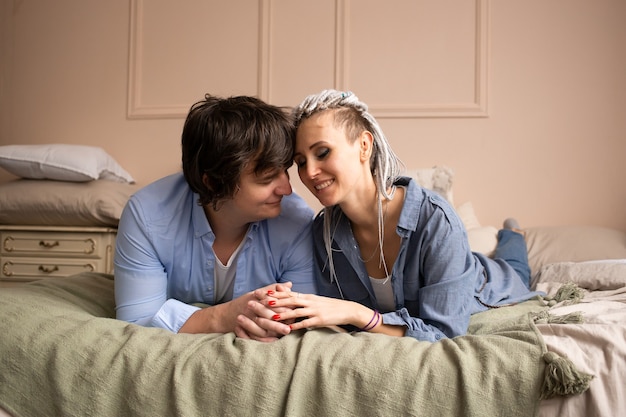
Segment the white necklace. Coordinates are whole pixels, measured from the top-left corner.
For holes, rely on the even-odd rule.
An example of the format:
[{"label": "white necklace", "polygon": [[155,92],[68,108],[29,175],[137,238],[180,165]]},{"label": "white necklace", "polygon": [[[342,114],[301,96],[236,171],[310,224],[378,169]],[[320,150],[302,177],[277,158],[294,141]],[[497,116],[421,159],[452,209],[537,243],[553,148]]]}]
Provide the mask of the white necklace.
[{"label": "white necklace", "polygon": [[359,251],[358,257],[362,262],[367,263],[372,260],[375,255],[379,251],[380,247],[381,246],[377,245],[372,253],[367,259],[363,259],[361,256],[360,252]]}]

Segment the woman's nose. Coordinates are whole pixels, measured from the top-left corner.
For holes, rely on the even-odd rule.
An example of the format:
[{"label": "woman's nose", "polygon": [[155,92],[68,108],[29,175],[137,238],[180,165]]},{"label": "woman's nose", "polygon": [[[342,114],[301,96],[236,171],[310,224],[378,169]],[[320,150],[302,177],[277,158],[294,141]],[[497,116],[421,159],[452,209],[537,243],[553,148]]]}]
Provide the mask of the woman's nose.
[{"label": "woman's nose", "polygon": [[306,177],[309,179],[313,179],[318,175],[319,171],[319,167],[315,163],[314,161],[309,161],[311,162],[307,162],[305,172]]}]

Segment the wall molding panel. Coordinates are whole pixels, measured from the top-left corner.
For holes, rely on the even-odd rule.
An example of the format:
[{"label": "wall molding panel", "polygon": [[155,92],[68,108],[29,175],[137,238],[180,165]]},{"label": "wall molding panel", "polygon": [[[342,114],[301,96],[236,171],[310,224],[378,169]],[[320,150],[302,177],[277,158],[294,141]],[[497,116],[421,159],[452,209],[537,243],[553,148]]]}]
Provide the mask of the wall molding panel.
[{"label": "wall molding panel", "polygon": [[188,106],[164,103],[158,104],[146,104],[142,98],[142,94],[144,87],[143,82],[143,72],[144,68],[143,55],[143,45],[144,35],[143,31],[144,11],[144,0],[130,0],[130,7],[129,54],[129,68],[128,72],[129,76],[128,93],[127,114],[128,118],[133,119],[164,118],[176,118],[183,117],[188,110]]},{"label": "wall molding panel", "polygon": [[[369,104],[371,113],[380,118],[487,117],[489,46],[489,0],[475,0],[471,2],[412,0],[393,0],[382,9],[378,0],[328,0],[313,3],[284,0],[237,0],[228,3],[202,0],[188,0],[182,4],[162,0],[130,0],[127,117],[131,119],[162,118],[184,118],[199,90],[221,95],[250,94],[280,105],[294,105],[307,94],[329,87],[353,91]],[[176,39],[179,44],[171,44],[170,39]]]},{"label": "wall molding panel", "polygon": [[[380,17],[375,10],[380,7],[375,0],[366,1],[338,0],[338,14],[343,21],[337,27],[344,32],[337,33],[338,45],[337,50],[341,52],[342,58],[337,60],[337,89],[352,90],[363,96],[373,114],[379,118],[466,117],[487,117],[488,70],[489,56],[489,15],[488,0],[461,3],[450,1],[431,2],[411,0],[393,0],[395,18],[405,17],[408,23],[399,29],[391,14]],[[432,67],[417,77],[422,80],[425,87],[436,84],[431,93],[432,97],[422,96],[418,85],[412,90],[403,88],[414,83],[413,75],[406,71],[398,71],[402,66],[413,67],[418,75],[421,66],[420,56],[429,56],[438,59]],[[355,37],[364,38],[361,27],[376,28],[382,44],[369,48],[359,45]],[[385,33],[397,34],[396,40],[401,40],[405,34],[405,46],[413,42],[408,38],[415,37],[416,49],[412,51],[402,47],[401,41],[392,45],[384,44]],[[452,59],[433,48],[428,43],[445,40],[452,44],[458,44],[457,49],[449,53]],[[431,21],[430,31],[423,31],[418,27],[409,28],[413,15],[422,12],[425,16],[418,22],[427,23]],[[446,83],[447,78],[457,81],[457,89],[448,89]],[[362,10],[370,6],[370,13],[363,18]],[[392,86],[385,90],[389,80],[394,80],[396,88]],[[381,63],[378,70],[372,67],[371,63]],[[420,43],[420,35],[427,35],[426,40]],[[382,26],[379,21],[387,21],[389,26]],[[444,31],[449,33],[451,39],[445,39]],[[461,72],[470,76],[459,77]],[[370,43],[375,44],[377,40],[373,39]]]},{"label": "wall molding panel", "polygon": [[131,0],[130,4],[127,115],[129,119],[185,118],[192,103],[202,98],[197,91],[224,96],[244,94],[266,97],[270,86],[268,74],[270,63],[267,48],[269,44],[269,31],[270,1],[231,0],[227,2],[199,0],[187,0],[183,2],[173,2],[166,0]]}]

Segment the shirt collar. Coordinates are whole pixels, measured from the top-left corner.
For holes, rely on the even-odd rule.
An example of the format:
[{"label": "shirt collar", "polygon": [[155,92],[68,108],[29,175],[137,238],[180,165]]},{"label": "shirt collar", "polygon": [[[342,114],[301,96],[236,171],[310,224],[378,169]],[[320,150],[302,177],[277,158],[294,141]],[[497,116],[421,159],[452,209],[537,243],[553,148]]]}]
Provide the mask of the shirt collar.
[{"label": "shirt collar", "polygon": [[[398,177],[393,184],[406,187],[404,201],[397,227],[398,234],[404,235],[409,231],[415,232],[418,224],[420,208],[424,199],[424,195],[415,181],[409,177]],[[338,242],[341,241],[345,244],[350,244],[354,245],[356,242],[353,237],[349,220],[346,216],[342,214],[339,207],[335,206],[333,210],[333,216],[341,215],[337,231],[334,237]]]},{"label": "shirt collar", "polygon": [[203,236],[208,233],[212,233],[212,231],[204,210],[203,206],[198,203],[199,195],[194,192],[194,202],[193,207],[191,212],[193,227],[194,225],[194,234],[196,238]]},{"label": "shirt collar", "polygon": [[[214,235],[207,217],[203,207],[197,203],[199,195],[194,193],[194,205],[191,214],[192,218],[192,222],[194,226],[194,234],[195,238],[199,238],[209,233]],[[255,222],[250,225],[247,234],[249,238],[253,233],[255,233],[259,226],[259,222]]]},{"label": "shirt collar", "polygon": [[408,177],[398,177],[394,183],[395,185],[406,186],[404,201],[397,227],[399,232],[406,231],[416,231],[419,218],[420,207],[423,201],[424,194],[420,192],[420,188],[414,180]]}]

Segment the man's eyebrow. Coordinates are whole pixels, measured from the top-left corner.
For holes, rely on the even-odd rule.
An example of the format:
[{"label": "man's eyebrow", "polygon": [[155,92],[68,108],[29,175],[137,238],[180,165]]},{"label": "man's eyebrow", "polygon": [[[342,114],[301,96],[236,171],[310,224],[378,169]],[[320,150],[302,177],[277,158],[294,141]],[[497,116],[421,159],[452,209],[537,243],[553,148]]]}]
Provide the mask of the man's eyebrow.
[{"label": "man's eyebrow", "polygon": [[267,169],[260,172],[256,175],[257,178],[262,179],[267,179],[272,178],[276,176],[280,173],[281,170],[277,168],[270,168],[272,169]]}]

